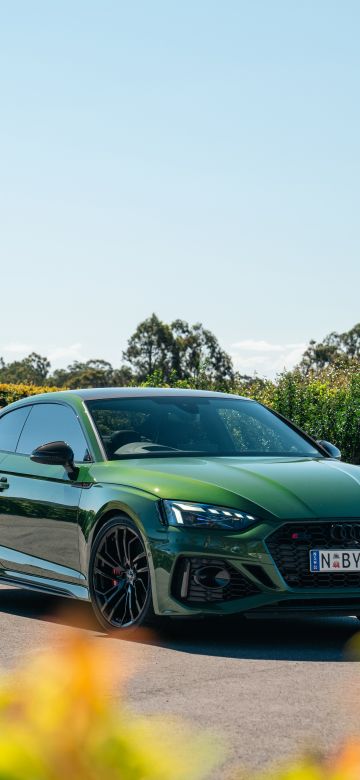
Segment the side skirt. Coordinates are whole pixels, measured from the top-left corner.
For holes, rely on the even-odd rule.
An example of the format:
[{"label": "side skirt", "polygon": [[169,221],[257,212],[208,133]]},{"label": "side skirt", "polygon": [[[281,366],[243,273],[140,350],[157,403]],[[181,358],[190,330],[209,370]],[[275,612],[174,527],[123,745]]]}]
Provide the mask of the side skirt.
[{"label": "side skirt", "polygon": [[32,576],[9,570],[6,570],[0,573],[0,584],[9,584],[13,586],[22,587],[40,592],[83,600],[90,601],[89,591],[86,586],[40,577]]}]

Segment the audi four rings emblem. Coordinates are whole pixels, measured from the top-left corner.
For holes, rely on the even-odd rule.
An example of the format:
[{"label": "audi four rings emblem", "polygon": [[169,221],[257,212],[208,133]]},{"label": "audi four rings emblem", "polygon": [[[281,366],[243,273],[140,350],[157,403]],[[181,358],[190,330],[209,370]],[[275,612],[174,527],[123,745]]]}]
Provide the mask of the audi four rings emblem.
[{"label": "audi four rings emblem", "polygon": [[331,524],[330,534],[332,539],[337,542],[352,541],[360,542],[360,523],[356,524],[342,523]]}]

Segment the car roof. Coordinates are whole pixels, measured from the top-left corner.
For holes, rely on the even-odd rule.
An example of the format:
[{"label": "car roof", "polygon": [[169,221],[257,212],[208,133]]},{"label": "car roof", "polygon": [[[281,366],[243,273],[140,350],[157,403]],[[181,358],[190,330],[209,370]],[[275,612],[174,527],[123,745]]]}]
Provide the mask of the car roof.
[{"label": "car roof", "polygon": [[23,398],[4,407],[0,408],[0,416],[12,408],[39,402],[71,402],[75,405],[79,400],[84,402],[93,400],[160,396],[165,397],[194,397],[235,398],[250,402],[252,399],[233,394],[202,390],[197,390],[178,388],[128,387],[108,387],[106,388],[90,388],[71,390],[63,390],[28,396]]},{"label": "car roof", "polygon": [[234,394],[203,390],[197,390],[178,388],[128,387],[116,388],[111,386],[106,388],[91,388],[63,391],[61,395],[77,395],[85,401],[112,398],[124,398],[154,396],[188,396],[211,397],[232,397],[243,398],[243,400],[251,400]]}]

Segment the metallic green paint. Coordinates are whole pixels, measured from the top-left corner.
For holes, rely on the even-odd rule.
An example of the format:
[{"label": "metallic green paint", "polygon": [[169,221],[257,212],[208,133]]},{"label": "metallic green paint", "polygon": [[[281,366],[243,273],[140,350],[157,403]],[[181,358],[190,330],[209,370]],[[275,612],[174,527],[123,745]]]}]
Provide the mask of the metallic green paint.
[{"label": "metallic green paint", "polygon": [[95,481],[119,484],[135,487],[160,498],[178,499],[234,507],[256,514],[260,507],[262,516],[272,516],[285,519],[323,517],[360,517],[360,468],[325,458],[317,459],[212,457],[207,459],[193,457],[167,458],[161,459],[135,459],[127,461],[116,461],[93,465],[91,472]]},{"label": "metallic green paint", "polygon": [[[27,404],[57,401],[70,405],[75,411],[87,438],[93,462],[79,464],[79,474],[73,482],[62,467],[36,464],[24,455],[0,453],[0,476],[8,479],[9,489],[0,494],[0,579],[80,598],[88,597],[87,581],[91,544],[101,525],[112,515],[124,513],[135,522],[143,538],[149,558],[155,612],[164,615],[225,614],[241,612],[291,599],[308,600],[310,609],[312,598],[332,599],[337,596],[360,597],[360,588],[310,589],[290,588],[283,579],[267,549],[266,537],[286,520],[360,519],[360,468],[327,458],[174,457],[107,461],[103,449],[80,392],[61,392],[27,399],[6,407],[6,411]],[[188,555],[225,560],[259,587],[258,594],[235,600],[197,605],[184,604],[171,595],[171,580],[177,558]],[[163,498],[212,504],[241,509],[260,517],[260,522],[254,527],[241,533],[168,527],[161,514],[160,502]],[[264,585],[245,566],[257,564],[268,576],[270,585]]]},{"label": "metallic green paint", "polygon": [[[7,567],[11,561],[13,570],[23,570],[24,562],[23,555],[40,559],[36,567],[30,561],[26,568],[27,574],[49,576],[49,569],[58,568],[58,579],[78,581],[80,572],[77,518],[81,491],[72,485],[62,467],[58,466],[45,466],[32,462],[30,458],[22,455],[9,454],[1,464],[1,473],[8,477],[9,488],[1,495],[0,508],[0,539],[2,546],[1,562]],[[19,565],[13,558],[13,551],[18,553]],[[62,576],[59,567],[65,568]],[[10,555],[4,554],[7,548]]]}]

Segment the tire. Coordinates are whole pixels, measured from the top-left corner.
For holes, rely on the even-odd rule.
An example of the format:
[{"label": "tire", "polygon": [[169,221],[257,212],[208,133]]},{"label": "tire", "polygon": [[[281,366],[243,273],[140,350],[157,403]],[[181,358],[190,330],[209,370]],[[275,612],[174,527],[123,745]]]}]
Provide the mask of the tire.
[{"label": "tire", "polygon": [[101,529],[95,538],[91,552],[89,568],[89,587],[92,605],[97,620],[106,631],[112,632],[116,631],[129,632],[152,622],[155,617],[153,606],[149,562],[144,543],[136,524],[126,516],[119,515],[108,521]]}]

